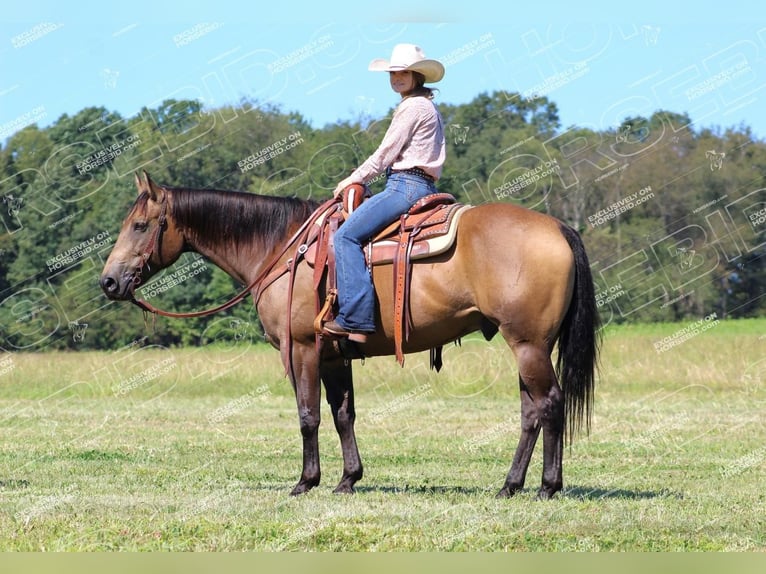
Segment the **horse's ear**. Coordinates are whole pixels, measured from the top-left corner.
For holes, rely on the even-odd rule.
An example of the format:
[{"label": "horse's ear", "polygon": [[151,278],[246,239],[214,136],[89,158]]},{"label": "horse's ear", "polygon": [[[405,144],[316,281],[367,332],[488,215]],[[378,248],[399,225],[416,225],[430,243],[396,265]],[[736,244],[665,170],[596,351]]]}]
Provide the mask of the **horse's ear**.
[{"label": "horse's ear", "polygon": [[145,189],[148,193],[150,199],[155,202],[162,203],[165,199],[165,193],[163,189],[155,184],[151,179],[146,171],[143,171],[144,176],[144,180],[143,185]]},{"label": "horse's ear", "polygon": [[144,192],[148,191],[145,187],[139,176],[137,172],[134,172],[134,180],[137,190],[139,196]]}]

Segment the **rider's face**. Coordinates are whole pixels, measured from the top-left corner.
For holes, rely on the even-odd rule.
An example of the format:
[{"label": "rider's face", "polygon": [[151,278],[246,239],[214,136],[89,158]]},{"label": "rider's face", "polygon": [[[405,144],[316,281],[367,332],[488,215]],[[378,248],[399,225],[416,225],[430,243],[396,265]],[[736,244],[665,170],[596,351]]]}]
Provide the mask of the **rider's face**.
[{"label": "rider's face", "polygon": [[390,85],[395,92],[401,94],[411,91],[415,86],[415,81],[414,74],[410,71],[405,70],[401,71],[393,71],[389,72],[390,76]]}]

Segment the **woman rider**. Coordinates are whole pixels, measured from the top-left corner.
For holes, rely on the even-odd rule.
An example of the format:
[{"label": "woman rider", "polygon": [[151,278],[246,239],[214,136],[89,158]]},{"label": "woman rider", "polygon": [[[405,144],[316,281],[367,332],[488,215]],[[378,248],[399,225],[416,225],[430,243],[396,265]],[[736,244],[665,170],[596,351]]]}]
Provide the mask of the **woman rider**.
[{"label": "woman rider", "polygon": [[326,323],[323,328],[327,334],[365,343],[367,334],[375,332],[375,297],[372,279],[366,265],[362,244],[410,209],[420,198],[437,192],[435,185],[441,174],[446,155],[446,146],[442,119],[433,101],[434,91],[423,84],[441,81],[444,75],[444,67],[440,62],[426,58],[420,47],[412,44],[398,44],[393,49],[390,60],[376,59],[369,64],[369,71],[388,71],[391,88],[402,97],[380,146],[353,173],[338,184],[334,192],[336,197],[349,185],[366,183],[384,171],[388,176],[384,190],[362,203],[337,230],[334,241],[339,312],[334,320]]}]

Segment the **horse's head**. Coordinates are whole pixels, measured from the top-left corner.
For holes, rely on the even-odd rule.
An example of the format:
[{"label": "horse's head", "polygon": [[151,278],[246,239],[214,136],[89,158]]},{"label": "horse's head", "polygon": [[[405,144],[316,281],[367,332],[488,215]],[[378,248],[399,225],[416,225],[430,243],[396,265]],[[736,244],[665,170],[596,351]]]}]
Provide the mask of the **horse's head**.
[{"label": "horse's head", "polygon": [[101,274],[100,284],[107,297],[114,300],[131,300],[136,287],[145,282],[152,276],[177,260],[183,250],[183,238],[169,216],[170,212],[171,194],[164,188],[155,184],[145,172],[143,181],[136,174],[135,180],[139,195],[122,224],[120,233]]}]

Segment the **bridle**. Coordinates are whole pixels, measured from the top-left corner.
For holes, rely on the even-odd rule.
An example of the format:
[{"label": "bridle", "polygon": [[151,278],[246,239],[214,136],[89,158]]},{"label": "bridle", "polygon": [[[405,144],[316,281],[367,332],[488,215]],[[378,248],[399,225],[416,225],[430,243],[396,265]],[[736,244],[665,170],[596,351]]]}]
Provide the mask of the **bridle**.
[{"label": "bridle", "polygon": [[167,201],[163,201],[158,218],[158,225],[140,258],[140,262],[133,277],[133,285],[134,291],[141,283],[141,273],[144,267],[148,265],[149,260],[153,254],[156,246],[157,248],[157,254],[161,265],[162,264],[161,247],[161,241],[162,235],[167,223]]}]

